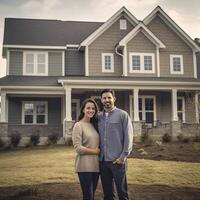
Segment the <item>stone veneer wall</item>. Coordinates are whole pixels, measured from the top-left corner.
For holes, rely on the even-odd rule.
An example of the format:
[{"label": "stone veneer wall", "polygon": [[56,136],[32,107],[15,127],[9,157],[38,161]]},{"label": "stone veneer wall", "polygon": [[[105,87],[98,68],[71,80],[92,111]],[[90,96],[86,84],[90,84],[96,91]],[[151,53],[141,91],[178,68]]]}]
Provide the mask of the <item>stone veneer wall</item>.
[{"label": "stone veneer wall", "polygon": [[51,134],[55,133],[58,134],[59,137],[62,137],[63,132],[62,125],[9,125],[8,128],[8,136],[9,136],[14,133],[18,132],[22,137],[30,137],[30,136],[38,133],[41,137],[46,137]]},{"label": "stone veneer wall", "polygon": [[8,135],[8,123],[0,123],[0,137],[7,137]]}]

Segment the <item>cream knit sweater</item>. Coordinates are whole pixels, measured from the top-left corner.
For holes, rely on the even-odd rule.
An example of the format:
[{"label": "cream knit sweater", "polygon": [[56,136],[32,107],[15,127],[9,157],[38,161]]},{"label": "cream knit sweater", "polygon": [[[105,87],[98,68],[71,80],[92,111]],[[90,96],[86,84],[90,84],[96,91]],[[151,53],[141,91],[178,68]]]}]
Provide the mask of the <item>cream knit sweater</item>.
[{"label": "cream knit sweater", "polygon": [[75,124],[73,129],[72,136],[73,144],[77,154],[75,160],[75,171],[78,172],[99,172],[99,160],[98,155],[89,155],[85,154],[84,147],[93,148],[98,148],[99,146],[99,136],[97,132],[91,123],[89,123],[80,121],[76,123]]}]

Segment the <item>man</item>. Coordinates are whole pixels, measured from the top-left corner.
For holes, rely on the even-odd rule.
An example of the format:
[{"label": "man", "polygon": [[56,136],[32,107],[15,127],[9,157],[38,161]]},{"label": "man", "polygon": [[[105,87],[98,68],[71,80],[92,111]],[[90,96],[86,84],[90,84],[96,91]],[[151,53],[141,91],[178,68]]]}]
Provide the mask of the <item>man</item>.
[{"label": "man", "polygon": [[122,200],[129,200],[128,192],[128,188],[126,175],[127,163],[127,157],[130,153],[132,149],[133,139],[133,130],[130,118],[128,114],[124,111],[115,107],[115,102],[116,98],[113,90],[108,89],[102,91],[101,96],[101,101],[103,105],[104,109],[99,115],[98,120],[98,128],[100,136],[100,146],[101,150],[100,157],[100,171],[102,184],[104,195],[104,200],[111,200],[115,199],[114,187],[114,183],[115,183],[119,199]]}]

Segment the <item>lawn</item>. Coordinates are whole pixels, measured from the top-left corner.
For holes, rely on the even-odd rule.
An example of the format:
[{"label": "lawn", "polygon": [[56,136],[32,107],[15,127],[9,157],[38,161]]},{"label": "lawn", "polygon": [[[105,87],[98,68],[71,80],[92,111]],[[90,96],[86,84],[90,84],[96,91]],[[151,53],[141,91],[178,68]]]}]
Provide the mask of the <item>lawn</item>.
[{"label": "lawn", "polygon": [[[21,199],[80,199],[80,195],[81,195],[77,177],[74,171],[74,158],[75,154],[73,148],[61,146],[57,147],[43,147],[19,149],[0,152],[0,199]],[[200,192],[200,163],[168,161],[161,161],[131,158],[128,161],[128,176],[130,195],[136,199],[171,199],[171,195],[173,194],[173,199],[198,199]],[[101,187],[99,183],[96,199],[101,199],[102,195]]]}]

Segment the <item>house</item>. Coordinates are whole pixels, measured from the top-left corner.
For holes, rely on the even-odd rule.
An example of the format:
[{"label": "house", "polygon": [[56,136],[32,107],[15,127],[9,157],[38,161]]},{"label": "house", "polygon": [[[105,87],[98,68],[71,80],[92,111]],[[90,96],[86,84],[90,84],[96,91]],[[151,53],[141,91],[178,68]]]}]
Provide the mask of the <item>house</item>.
[{"label": "house", "polygon": [[39,132],[43,138],[54,132],[61,137],[69,134],[73,121],[77,119],[81,103],[86,97],[91,97],[99,101],[101,90],[107,88],[116,89],[117,106],[129,112],[134,126],[134,134],[140,135],[142,130],[146,125],[155,131],[163,133],[168,131],[175,135],[185,131],[189,134],[193,124],[199,124],[199,113],[198,106],[200,87],[200,80],[197,74],[197,59],[196,55],[200,50],[199,46],[158,6],[141,22],[124,7],[119,10],[104,23],[96,22],[65,21],[53,20],[28,19],[6,18],[5,23],[3,47],[3,56],[7,61],[7,76],[0,79],[0,83],[2,103],[2,114],[0,127],[1,133],[8,136],[17,131],[24,137]]}]

